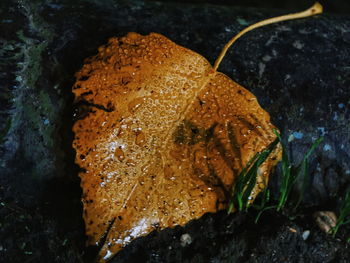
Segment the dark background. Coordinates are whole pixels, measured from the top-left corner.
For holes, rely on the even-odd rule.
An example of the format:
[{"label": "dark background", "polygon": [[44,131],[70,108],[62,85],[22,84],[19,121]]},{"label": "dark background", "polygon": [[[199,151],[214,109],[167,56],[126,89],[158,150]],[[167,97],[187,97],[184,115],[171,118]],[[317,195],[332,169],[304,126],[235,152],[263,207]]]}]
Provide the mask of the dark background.
[{"label": "dark background", "polygon": [[[261,8],[272,9],[297,10],[299,11],[307,8],[312,5],[316,1],[310,0],[177,0],[177,2],[188,3],[192,3],[196,4],[205,3],[220,5],[243,7],[248,7]],[[346,0],[318,0],[323,5],[325,13],[346,14],[350,14],[350,1]],[[165,2],[175,2],[172,0],[159,0]],[[147,0],[152,1],[154,0]]]},{"label": "dark background", "polygon": [[[74,163],[75,154],[72,149],[72,117],[75,110],[71,88],[75,81],[74,73],[81,68],[85,58],[96,54],[97,48],[113,36],[122,36],[131,31],[147,34],[151,32],[162,33],[175,42],[200,54],[213,63],[225,42],[246,25],[274,16],[304,10],[312,5],[314,1],[263,1],[194,0],[190,1],[118,0],[0,0],[0,262],[54,262],[65,263],[86,262],[96,254],[96,248],[86,248],[78,171]],[[326,14],[258,29],[243,37],[229,51],[219,70],[256,95],[286,139],[295,132],[304,134],[302,139],[293,141],[289,151],[295,160],[300,160],[315,137],[325,136],[324,144],[318,148],[310,161],[311,179],[303,207],[292,221],[288,215],[272,211],[263,215],[258,225],[254,224],[255,214],[236,213],[228,216],[225,211],[215,214],[209,214],[182,227],[156,232],[137,240],[124,249],[114,262],[209,262],[313,262],[325,262],[348,263],[350,258],[350,243],[345,242],[350,235],[350,226],[342,228],[336,239],[322,232],[313,220],[313,211],[331,210],[338,213],[342,198],[350,183],[350,89],[350,1],[322,1]],[[190,246],[182,247],[179,239],[184,232],[190,234],[193,241]],[[308,229],[312,233],[306,241],[301,234]],[[272,181],[278,192],[277,174]]]}]

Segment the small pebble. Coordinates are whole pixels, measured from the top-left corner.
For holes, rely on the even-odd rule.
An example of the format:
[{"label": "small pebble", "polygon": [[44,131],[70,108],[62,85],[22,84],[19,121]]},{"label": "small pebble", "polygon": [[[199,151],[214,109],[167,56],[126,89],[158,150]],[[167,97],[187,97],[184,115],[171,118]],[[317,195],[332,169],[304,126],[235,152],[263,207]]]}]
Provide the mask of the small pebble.
[{"label": "small pebble", "polygon": [[337,222],[337,218],[334,212],[330,211],[318,211],[313,214],[314,219],[316,223],[322,231],[329,234],[332,228],[335,227]]},{"label": "small pebble", "polygon": [[183,247],[184,247],[192,243],[192,239],[190,235],[188,233],[184,233],[186,234],[181,235],[180,240],[182,248]]},{"label": "small pebble", "polygon": [[302,238],[304,241],[307,240],[310,234],[310,231],[308,230],[304,231],[302,234]]}]

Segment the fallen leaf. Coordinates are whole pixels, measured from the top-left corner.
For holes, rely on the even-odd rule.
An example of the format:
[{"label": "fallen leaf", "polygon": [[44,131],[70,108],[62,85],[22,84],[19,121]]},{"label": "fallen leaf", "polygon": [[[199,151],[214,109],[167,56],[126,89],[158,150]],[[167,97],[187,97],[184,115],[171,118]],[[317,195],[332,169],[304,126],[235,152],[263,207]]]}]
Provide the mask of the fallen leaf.
[{"label": "fallen leaf", "polygon": [[[267,147],[275,138],[269,116],[258,104],[256,97],[221,73],[214,71],[211,65],[201,56],[172,42],[163,36],[153,33],[147,36],[130,33],[125,37],[111,39],[107,45],[99,49],[99,54],[88,62],[77,75],[78,80],[74,90],[77,100],[83,100],[89,103],[90,113],[84,118],[76,122],[73,129],[76,135],[74,146],[78,154],[77,162],[84,171],[80,173],[84,207],[84,219],[86,223],[86,232],[90,239],[90,244],[98,243],[109,228],[103,254],[110,250],[113,254],[135,238],[148,233],[155,229],[183,225],[192,219],[197,218],[208,212],[214,212],[227,206],[229,190],[242,167],[258,152]],[[261,169],[256,190],[265,186],[271,162],[267,162]]]},{"label": "fallen leaf", "polygon": [[[87,60],[82,69],[76,74],[77,80],[73,88],[76,102],[85,106],[85,113],[73,126],[75,137],[73,144],[76,151],[76,163],[83,169],[79,174],[83,191],[84,218],[89,245],[102,245],[99,262],[106,261],[135,238],[146,235],[153,230],[182,225],[209,212],[213,212],[227,208],[230,190],[238,173],[256,153],[265,149],[276,137],[268,113],[260,107],[255,96],[222,73],[216,71],[221,59],[213,68],[205,58],[194,52],[178,45],[161,35],[154,33],[144,36],[133,32],[124,37],[110,39],[107,45],[100,47],[97,55]],[[251,199],[266,185],[270,171],[280,157],[279,147],[260,168],[256,185],[252,193]]]}]

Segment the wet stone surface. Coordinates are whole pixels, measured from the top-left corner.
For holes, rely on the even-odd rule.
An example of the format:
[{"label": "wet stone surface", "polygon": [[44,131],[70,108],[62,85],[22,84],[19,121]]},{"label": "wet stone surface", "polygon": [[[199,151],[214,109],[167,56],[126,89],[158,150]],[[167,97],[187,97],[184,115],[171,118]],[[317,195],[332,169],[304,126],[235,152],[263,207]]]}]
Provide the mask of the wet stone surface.
[{"label": "wet stone surface", "polygon": [[[72,116],[84,111],[73,106],[71,88],[74,82],[74,73],[80,69],[85,58],[97,53],[97,48],[113,36],[122,36],[131,31],[143,34],[158,32],[179,44],[197,52],[213,63],[225,43],[242,28],[253,22],[286,12],[213,6],[134,1],[24,1],[3,0],[0,4],[0,70],[1,85],[0,100],[0,257],[7,262],[89,262],[96,254],[94,248],[84,249],[84,229],[80,199],[81,191],[77,174],[79,169],[74,163],[74,153],[72,147]],[[324,142],[317,150],[310,164],[311,179],[302,211],[294,221],[274,213],[263,215],[258,225],[254,224],[254,215],[235,214],[227,216],[225,212],[206,215],[182,228],[167,229],[136,240],[119,254],[113,262],[147,261],[154,262],[254,262],[347,262],[350,257],[344,238],[349,236],[349,228],[343,228],[337,240],[319,230],[311,217],[314,212],[324,210],[336,211],[340,200],[349,184],[350,174],[350,88],[350,17],[325,15],[281,23],[258,29],[241,38],[229,52],[219,69],[256,95],[260,103],[271,115],[272,121],[281,131],[285,140],[290,139],[290,151],[295,161],[300,160],[313,141],[320,136],[324,136]],[[183,233],[191,236],[191,243],[183,247],[180,240]],[[279,178],[278,174],[270,179],[276,190]],[[303,240],[302,234],[306,229],[311,231],[307,240]]]}]

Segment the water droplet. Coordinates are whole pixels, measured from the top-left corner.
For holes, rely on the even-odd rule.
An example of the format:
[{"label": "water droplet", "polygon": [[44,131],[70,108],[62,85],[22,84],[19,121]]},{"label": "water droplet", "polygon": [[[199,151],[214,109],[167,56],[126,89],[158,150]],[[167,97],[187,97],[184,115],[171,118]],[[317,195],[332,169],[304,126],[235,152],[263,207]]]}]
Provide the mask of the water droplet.
[{"label": "water droplet", "polygon": [[144,98],[137,98],[135,99],[130,102],[129,101],[128,108],[129,112],[133,114],[134,113],[137,111],[144,101]]},{"label": "water droplet", "polygon": [[139,131],[137,131],[136,137],[135,141],[136,145],[140,146],[140,147],[144,145],[146,141],[145,140],[145,136],[143,132]]},{"label": "water droplet", "polygon": [[127,166],[135,166],[136,164],[134,160],[130,159],[129,158],[126,162]]},{"label": "water droplet", "polygon": [[241,135],[246,136],[252,131],[250,130],[246,127],[244,127],[240,129],[240,131]]},{"label": "water droplet", "polygon": [[252,148],[248,143],[244,143],[242,146],[242,147],[244,150],[248,150]]},{"label": "water droplet", "polygon": [[149,165],[147,164],[141,167],[141,171],[144,173],[147,173],[148,171]]},{"label": "water droplet", "polygon": [[144,177],[140,177],[138,180],[140,185],[144,185],[145,184]]},{"label": "water droplet", "polygon": [[121,148],[122,147],[118,147],[115,152],[115,155],[119,161],[123,161],[125,157],[124,152]]},{"label": "water droplet", "polygon": [[104,257],[103,256],[103,260],[107,260],[108,259],[113,255],[111,251],[109,250],[108,249]]},{"label": "water droplet", "polygon": [[198,150],[194,153],[195,158],[194,158],[196,163],[201,163],[204,161],[202,160],[206,158],[206,157],[202,151]]},{"label": "water droplet", "polygon": [[248,101],[250,101],[254,98],[252,94],[248,92],[244,93],[243,94],[247,100]]}]

